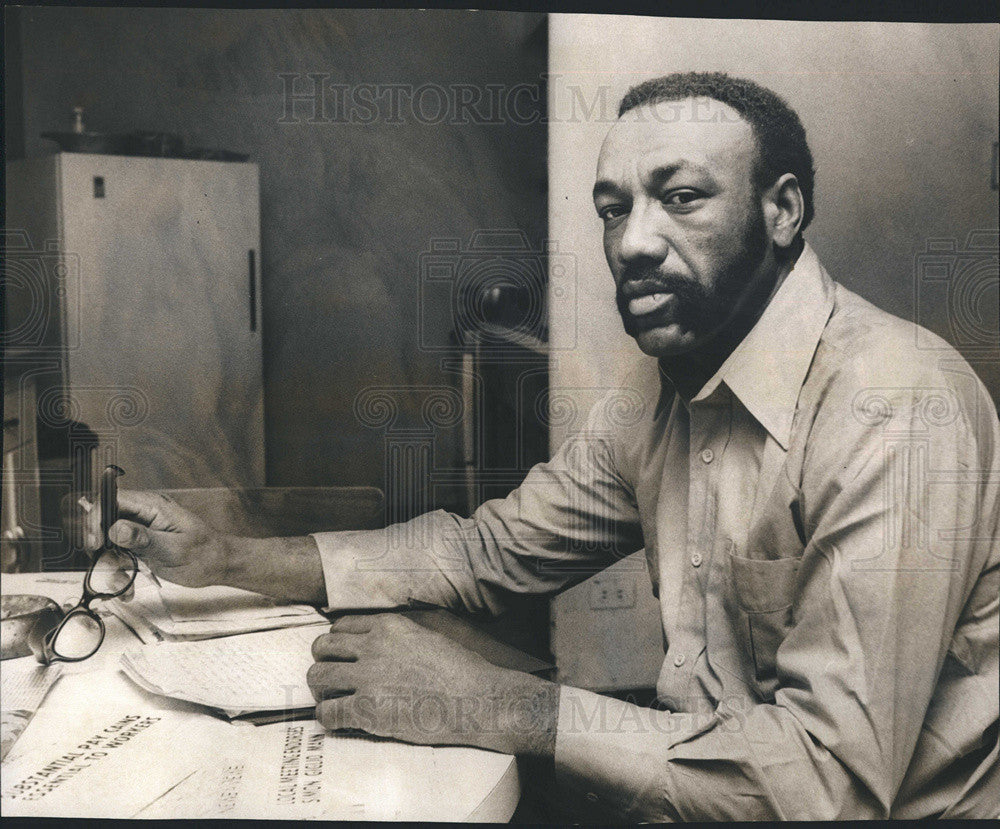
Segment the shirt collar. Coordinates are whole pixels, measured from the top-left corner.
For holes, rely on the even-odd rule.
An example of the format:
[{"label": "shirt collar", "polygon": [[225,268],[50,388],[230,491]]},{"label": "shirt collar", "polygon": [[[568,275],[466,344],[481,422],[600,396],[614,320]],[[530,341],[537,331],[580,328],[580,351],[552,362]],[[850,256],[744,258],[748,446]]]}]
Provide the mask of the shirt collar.
[{"label": "shirt collar", "polygon": [[[796,403],[821,335],[832,311],[834,300],[834,284],[811,247],[806,243],[795,264],[753,328],[691,402],[707,399],[723,382],[754,417],[783,448],[787,451]],[[661,371],[662,389],[656,411],[657,416],[673,397],[673,386]]]}]

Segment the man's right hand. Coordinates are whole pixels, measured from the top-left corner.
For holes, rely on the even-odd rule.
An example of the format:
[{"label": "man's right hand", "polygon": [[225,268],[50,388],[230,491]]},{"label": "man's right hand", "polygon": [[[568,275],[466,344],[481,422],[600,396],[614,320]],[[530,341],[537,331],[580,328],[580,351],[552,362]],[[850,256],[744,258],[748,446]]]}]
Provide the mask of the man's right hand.
[{"label": "man's right hand", "polygon": [[[251,538],[217,532],[194,514],[167,497],[156,492],[119,490],[118,495],[119,519],[109,530],[110,542],[135,553],[157,577],[187,587],[222,585],[253,591],[286,601],[322,605],[326,602],[326,590],[319,550],[311,537]],[[101,543],[98,538],[99,508],[92,510],[88,518],[89,546],[96,548]]]},{"label": "man's right hand", "polygon": [[136,553],[156,576],[184,586],[199,587],[231,583],[235,559],[242,545],[234,544],[234,539],[213,530],[193,513],[181,507],[168,497],[154,492],[136,491],[118,491],[119,519],[109,530],[110,542]]}]

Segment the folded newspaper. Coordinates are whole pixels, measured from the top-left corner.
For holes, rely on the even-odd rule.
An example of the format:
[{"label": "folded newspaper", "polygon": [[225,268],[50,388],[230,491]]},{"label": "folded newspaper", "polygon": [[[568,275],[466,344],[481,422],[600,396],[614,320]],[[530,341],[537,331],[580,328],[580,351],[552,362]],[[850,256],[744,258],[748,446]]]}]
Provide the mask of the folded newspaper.
[{"label": "folded newspaper", "polygon": [[204,769],[214,768],[219,758],[240,736],[232,732],[256,729],[234,729],[229,723],[191,716],[190,712],[157,709],[111,698],[102,701],[101,707],[87,709],[87,716],[65,718],[61,731],[49,731],[44,739],[17,746],[4,763],[0,789],[0,808],[5,822],[14,816],[60,819],[47,825],[56,826],[71,825],[68,818],[131,818]]},{"label": "folded newspaper", "polygon": [[321,622],[324,618],[313,606],[282,603],[257,593],[228,587],[189,588],[167,582],[159,584],[143,572],[139,572],[131,597],[108,601],[107,607],[137,634],[140,640],[147,643],[206,639]]}]

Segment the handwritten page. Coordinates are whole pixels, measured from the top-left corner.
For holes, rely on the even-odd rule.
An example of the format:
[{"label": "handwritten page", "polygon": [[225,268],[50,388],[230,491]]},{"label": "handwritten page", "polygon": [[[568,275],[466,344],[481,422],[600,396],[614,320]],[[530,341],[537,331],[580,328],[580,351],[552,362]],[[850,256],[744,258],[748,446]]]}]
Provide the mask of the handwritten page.
[{"label": "handwritten page", "polygon": [[58,663],[48,666],[42,666],[32,656],[18,659],[6,660],[0,668],[0,704],[2,708],[0,727],[0,759],[4,759],[41,704],[49,689],[62,673],[62,664]]},{"label": "handwritten page", "polygon": [[170,643],[128,649],[121,657],[121,667],[132,680],[150,692],[215,708],[232,717],[251,712],[310,708],[316,704],[306,682],[306,674],[312,663],[311,646],[316,637],[327,629],[327,624],[288,628],[202,641]]}]

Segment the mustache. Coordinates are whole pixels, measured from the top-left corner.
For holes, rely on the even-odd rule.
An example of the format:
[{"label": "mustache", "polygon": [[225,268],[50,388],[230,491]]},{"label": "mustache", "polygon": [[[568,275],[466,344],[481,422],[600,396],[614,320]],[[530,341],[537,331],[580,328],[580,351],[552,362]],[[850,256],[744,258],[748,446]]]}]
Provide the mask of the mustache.
[{"label": "mustache", "polygon": [[655,293],[669,293],[676,295],[680,305],[685,306],[704,300],[705,290],[701,284],[693,280],[659,272],[656,266],[651,264],[637,264],[626,268],[621,281],[616,288],[616,302],[621,313],[626,313],[629,300],[639,296]]}]

